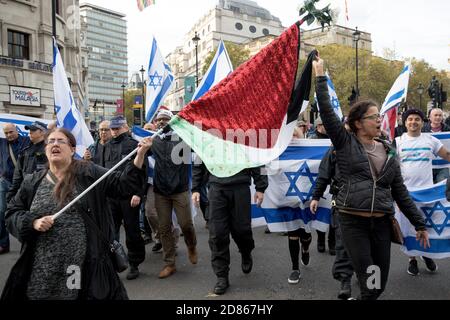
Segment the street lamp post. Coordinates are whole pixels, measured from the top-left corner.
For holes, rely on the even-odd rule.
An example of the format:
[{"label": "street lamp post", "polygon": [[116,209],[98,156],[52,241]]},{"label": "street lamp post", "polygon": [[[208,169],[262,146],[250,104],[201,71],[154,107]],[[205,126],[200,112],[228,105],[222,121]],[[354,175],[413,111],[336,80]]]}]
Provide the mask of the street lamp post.
[{"label": "street lamp post", "polygon": [[142,128],[145,122],[144,118],[145,110],[145,83],[144,76],[145,70],[142,65],[140,70],[139,70],[142,76],[142,107],[140,115],[141,115],[141,126]]},{"label": "street lamp post", "polygon": [[196,86],[197,88],[199,83],[198,78],[198,42],[200,41],[200,37],[199,37],[197,32],[195,30],[195,35],[192,39],[195,45],[195,49],[196,65]]},{"label": "street lamp post", "polygon": [[424,87],[422,83],[421,82],[417,88],[417,92],[419,95],[419,109],[422,110],[422,96],[424,92],[425,87]]},{"label": "street lamp post", "polygon": [[361,32],[359,31],[357,27],[354,33],[353,34],[353,41],[355,42],[356,54],[356,68],[355,66],[356,74],[356,97],[358,100],[359,94],[359,88],[358,69],[358,64],[359,66],[358,59],[358,43],[360,39]]},{"label": "street lamp post", "polygon": [[122,110],[125,117],[125,88],[126,86],[124,81],[123,81],[121,86],[122,90]]}]

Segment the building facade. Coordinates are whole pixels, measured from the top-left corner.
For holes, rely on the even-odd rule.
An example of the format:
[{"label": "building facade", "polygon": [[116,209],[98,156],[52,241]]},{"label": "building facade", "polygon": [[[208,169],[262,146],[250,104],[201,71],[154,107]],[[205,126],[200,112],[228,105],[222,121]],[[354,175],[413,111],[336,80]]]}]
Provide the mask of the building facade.
[{"label": "building facade", "polygon": [[[338,25],[332,25],[331,27],[327,27],[322,31],[321,27],[313,29],[307,30],[303,30],[302,35],[302,41],[303,41],[311,46],[320,45],[328,45],[335,44],[352,47],[355,47],[355,41],[353,41],[353,33],[357,30]],[[372,52],[372,45],[371,34],[367,32],[360,31],[360,39],[358,42],[358,48],[362,50],[366,50]]]},{"label": "building facade", "polygon": [[[0,113],[11,113],[49,119],[54,119],[53,84],[52,70],[53,56],[52,25],[52,2],[47,0],[0,0]],[[84,112],[86,99],[86,67],[83,63],[83,55],[85,51],[80,37],[81,27],[79,19],[79,0],[56,0],[56,27],[57,41],[76,103],[82,113]]]},{"label": "building facade", "polygon": [[[197,47],[199,79],[201,79],[201,71],[203,68],[203,62],[210,52],[216,50],[220,40],[229,41],[234,43],[243,45],[256,38],[273,35],[277,36],[281,34],[285,28],[282,25],[280,19],[274,16],[267,10],[259,6],[255,1],[243,0],[220,0],[215,8],[208,11],[191,29],[184,37],[183,45],[179,46],[171,53],[167,56],[166,61],[170,66],[175,78],[175,84],[172,90],[167,97],[165,102],[172,110],[177,111],[181,109],[185,103],[185,82],[190,83],[191,78],[196,76],[196,47],[193,39],[196,32],[200,39]],[[191,91],[193,86],[186,85]]]},{"label": "building facade", "polygon": [[127,83],[128,72],[127,47],[127,24],[124,14],[90,4],[84,3],[80,5],[80,12],[81,18],[86,25],[86,32],[85,37],[88,50],[88,91],[89,117],[91,121],[99,121],[102,119],[110,119],[117,111],[117,100],[122,99],[122,85]]}]

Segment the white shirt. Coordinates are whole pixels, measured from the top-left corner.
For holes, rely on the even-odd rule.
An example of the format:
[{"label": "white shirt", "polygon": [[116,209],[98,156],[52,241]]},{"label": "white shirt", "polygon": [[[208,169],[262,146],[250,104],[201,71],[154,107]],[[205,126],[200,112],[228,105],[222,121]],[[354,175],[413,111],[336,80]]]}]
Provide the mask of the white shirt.
[{"label": "white shirt", "polygon": [[397,153],[400,162],[402,175],[407,188],[416,187],[423,187],[433,185],[432,161],[437,155],[443,144],[436,138],[428,134],[422,134],[417,137],[412,137],[405,133],[401,136],[396,138]]}]

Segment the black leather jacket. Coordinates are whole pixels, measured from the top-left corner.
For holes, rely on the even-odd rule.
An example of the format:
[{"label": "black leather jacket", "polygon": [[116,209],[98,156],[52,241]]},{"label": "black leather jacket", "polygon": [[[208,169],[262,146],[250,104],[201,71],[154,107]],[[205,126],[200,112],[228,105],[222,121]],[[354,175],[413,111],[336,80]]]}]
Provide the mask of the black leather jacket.
[{"label": "black leather jacket", "polygon": [[368,156],[363,146],[354,134],[347,132],[342,123],[335,114],[330,102],[327,85],[327,77],[317,77],[317,86],[316,91],[318,102],[320,106],[320,115],[327,132],[336,150],[336,159],[340,174],[341,186],[336,198],[336,207],[341,210],[364,212],[373,212],[394,214],[394,200],[400,209],[417,230],[425,230],[425,222],[421,214],[410,197],[407,189],[404,184],[395,150],[386,141],[378,140],[384,145],[387,155],[387,160],[377,179],[372,176]]}]

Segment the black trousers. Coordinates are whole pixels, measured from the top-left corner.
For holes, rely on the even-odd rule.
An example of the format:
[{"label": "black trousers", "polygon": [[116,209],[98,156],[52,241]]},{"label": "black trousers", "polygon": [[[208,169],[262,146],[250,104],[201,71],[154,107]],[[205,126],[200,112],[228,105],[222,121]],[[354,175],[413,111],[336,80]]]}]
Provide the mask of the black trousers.
[{"label": "black trousers", "polygon": [[145,245],[141,233],[139,222],[139,214],[140,208],[139,206],[132,208],[130,204],[131,198],[127,199],[114,199],[108,198],[110,208],[114,222],[115,228],[115,236],[117,241],[119,241],[120,235],[120,227],[123,221],[126,237],[126,246],[128,250],[128,257],[130,265],[137,266],[145,260]]},{"label": "black trousers", "polygon": [[338,214],[336,209],[332,209],[332,213],[335,219],[333,220],[336,222],[335,229],[335,243],[336,257],[334,263],[332,267],[332,272],[334,279],[339,281],[350,280],[352,276],[354,271],[351,260],[348,254],[343,242],[341,228],[339,223]]},{"label": "black trousers", "polygon": [[[360,298],[363,300],[375,300],[384,291],[388,278],[390,263],[391,235],[391,223],[388,215],[380,218],[369,218],[341,213],[339,217],[344,244],[350,257],[355,271],[358,278],[361,294]],[[370,272],[369,267],[377,266],[380,271],[378,278],[379,288],[373,288],[373,279],[374,271]]]},{"label": "black trousers", "polygon": [[227,277],[229,272],[230,258],[229,243],[230,245],[230,233],[238,247],[241,254],[248,254],[255,248],[254,243],[251,226],[251,206],[250,189],[248,185],[238,185],[226,188],[216,185],[211,185],[208,192],[209,204],[209,244],[211,252],[211,262],[214,273],[219,277]]}]

